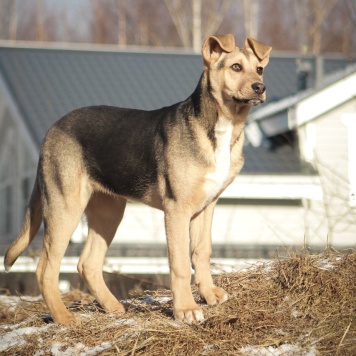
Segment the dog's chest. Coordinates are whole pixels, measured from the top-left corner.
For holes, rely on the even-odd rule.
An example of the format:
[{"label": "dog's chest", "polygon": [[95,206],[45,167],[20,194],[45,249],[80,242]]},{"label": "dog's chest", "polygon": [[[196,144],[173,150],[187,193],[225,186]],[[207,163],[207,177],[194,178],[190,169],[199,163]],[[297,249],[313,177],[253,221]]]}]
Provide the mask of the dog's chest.
[{"label": "dog's chest", "polygon": [[215,129],[215,133],[216,145],[214,153],[215,163],[215,167],[214,171],[210,172],[204,176],[204,188],[205,198],[204,205],[210,203],[216,196],[222,188],[226,182],[229,175],[230,170],[231,148],[231,138],[233,131],[233,126],[230,120],[225,119],[224,117],[220,117],[216,125]]}]

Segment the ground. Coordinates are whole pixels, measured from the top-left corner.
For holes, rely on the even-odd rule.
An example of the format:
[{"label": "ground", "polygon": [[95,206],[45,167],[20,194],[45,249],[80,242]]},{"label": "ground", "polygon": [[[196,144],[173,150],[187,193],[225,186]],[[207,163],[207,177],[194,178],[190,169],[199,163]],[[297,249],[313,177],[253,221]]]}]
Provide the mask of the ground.
[{"label": "ground", "polygon": [[187,325],[173,320],[171,292],[166,290],[145,293],[124,301],[127,312],[122,318],[103,312],[90,295],[75,290],[63,295],[66,305],[81,317],[81,324],[74,328],[64,328],[53,323],[41,297],[0,295],[0,355],[190,355],[309,355],[356,355],[356,281],[356,251],[341,253],[329,250],[319,255],[312,255],[306,252],[291,255],[282,259],[277,257],[271,262],[254,264],[249,268],[239,272],[220,275],[215,278],[217,284],[229,292],[230,298],[226,303],[213,307],[207,307],[194,290],[195,298],[202,306],[207,320],[197,325]]}]

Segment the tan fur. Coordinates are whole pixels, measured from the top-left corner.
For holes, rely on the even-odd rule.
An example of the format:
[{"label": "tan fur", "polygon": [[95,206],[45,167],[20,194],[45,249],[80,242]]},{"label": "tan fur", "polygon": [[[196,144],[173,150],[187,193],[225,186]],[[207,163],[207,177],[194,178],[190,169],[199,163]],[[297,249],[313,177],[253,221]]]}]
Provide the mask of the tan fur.
[{"label": "tan fur", "polygon": [[[201,100],[201,118],[191,117],[191,129],[194,133],[195,147],[191,147],[190,142],[182,143],[182,124],[172,124],[166,132],[166,144],[163,155],[158,162],[158,172],[157,181],[146,188],[144,194],[137,200],[164,211],[175,318],[189,323],[202,321],[204,317],[201,309],[194,300],[191,290],[191,262],[195,272],[195,281],[201,295],[209,305],[220,304],[228,299],[228,294],[222,289],[214,285],[210,272],[211,238],[211,229],[214,207],[219,196],[241,170],[244,160],[242,152],[244,139],[244,126],[251,106],[265,100],[265,92],[257,93],[251,84],[263,82],[256,69],[267,65],[271,48],[250,38],[246,39],[246,49],[235,47],[233,35],[209,37],[204,43],[202,49],[204,68],[201,84],[204,91]],[[71,237],[84,211],[88,221],[88,237],[78,264],[78,270],[91,292],[105,310],[120,314],[124,312],[124,307],[107,288],[102,275],[102,269],[106,252],[123,217],[126,201],[135,197],[116,194],[89,174],[84,148],[67,127],[73,123],[70,117],[61,125],[54,125],[42,144],[38,175],[23,226],[17,238],[9,248],[4,259],[7,271],[32,240],[43,218],[45,226],[43,248],[36,274],[41,291],[55,321],[64,325],[75,325],[78,321],[64,306],[57,286],[60,264]],[[204,125],[204,120],[216,120],[214,128],[215,149]],[[238,72],[231,69],[236,62],[244,69]],[[216,112],[217,117],[210,115]]]}]

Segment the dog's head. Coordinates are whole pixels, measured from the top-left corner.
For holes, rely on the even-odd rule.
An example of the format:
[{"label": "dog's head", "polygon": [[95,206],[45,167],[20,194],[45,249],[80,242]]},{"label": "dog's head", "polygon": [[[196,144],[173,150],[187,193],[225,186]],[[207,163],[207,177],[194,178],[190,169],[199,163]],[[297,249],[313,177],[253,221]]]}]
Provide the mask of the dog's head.
[{"label": "dog's head", "polygon": [[268,64],[270,52],[272,48],[251,38],[247,38],[245,42],[245,48],[240,48],[236,47],[233,35],[230,34],[221,36],[212,36],[206,39],[203,45],[202,50],[205,70],[209,70],[209,81],[212,92],[215,97],[220,95],[225,104],[229,102],[239,105],[257,105],[266,101],[266,87],[263,83],[263,74],[265,66]]}]

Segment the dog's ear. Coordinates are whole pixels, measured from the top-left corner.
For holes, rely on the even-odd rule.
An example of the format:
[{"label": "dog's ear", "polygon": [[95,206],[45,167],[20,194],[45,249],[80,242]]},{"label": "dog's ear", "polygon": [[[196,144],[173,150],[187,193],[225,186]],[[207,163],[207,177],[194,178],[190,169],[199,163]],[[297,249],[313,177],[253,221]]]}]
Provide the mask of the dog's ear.
[{"label": "dog's ear", "polygon": [[202,47],[202,51],[203,57],[205,62],[210,63],[216,62],[220,56],[222,52],[232,52],[235,48],[235,42],[234,37],[231,33],[226,35],[217,35],[208,37],[205,41]]},{"label": "dog's ear", "polygon": [[250,37],[247,37],[245,41],[245,47],[247,48],[251,48],[254,53],[261,63],[265,65],[267,64],[269,59],[269,55],[272,49],[273,48],[269,46],[257,41]]}]

